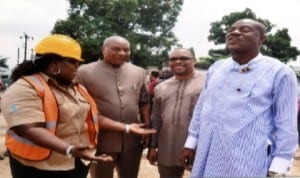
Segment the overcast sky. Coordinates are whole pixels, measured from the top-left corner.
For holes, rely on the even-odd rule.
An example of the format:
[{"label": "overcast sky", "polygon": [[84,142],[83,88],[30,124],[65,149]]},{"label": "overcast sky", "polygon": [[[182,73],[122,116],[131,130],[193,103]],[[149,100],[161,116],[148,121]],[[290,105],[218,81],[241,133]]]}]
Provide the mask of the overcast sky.
[{"label": "overcast sky", "polygon": [[[248,6],[258,17],[270,20],[272,24],[276,24],[279,29],[284,28],[288,28],[290,37],[292,38],[292,45],[300,49],[300,23],[299,14],[300,0],[185,0],[183,7],[175,27],[173,31],[185,48],[193,46],[196,52],[197,57],[206,56],[209,49],[213,48],[213,44],[207,41],[211,22],[218,21],[224,16],[232,12],[237,12],[244,11]],[[64,0],[1,0],[0,13],[0,56],[10,58],[8,62],[9,66],[14,66],[17,62],[18,47],[20,50],[20,61],[24,60],[24,32],[34,38],[28,41],[28,49],[27,56],[29,57],[31,53],[30,49],[44,36],[49,34],[54,25],[55,21],[59,19],[64,19],[67,15],[68,1]]]}]

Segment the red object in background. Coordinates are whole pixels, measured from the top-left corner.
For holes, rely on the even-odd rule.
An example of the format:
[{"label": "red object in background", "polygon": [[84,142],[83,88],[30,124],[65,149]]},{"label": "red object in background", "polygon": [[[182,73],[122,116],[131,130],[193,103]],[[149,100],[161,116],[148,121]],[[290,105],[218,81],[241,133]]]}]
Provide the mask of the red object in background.
[{"label": "red object in background", "polygon": [[1,77],[0,78],[0,92],[3,88],[3,83]]},{"label": "red object in background", "polygon": [[157,78],[153,79],[153,80],[149,82],[148,89],[148,93],[151,95],[155,94],[154,93],[154,89],[157,84],[159,81],[159,80],[160,79]]}]

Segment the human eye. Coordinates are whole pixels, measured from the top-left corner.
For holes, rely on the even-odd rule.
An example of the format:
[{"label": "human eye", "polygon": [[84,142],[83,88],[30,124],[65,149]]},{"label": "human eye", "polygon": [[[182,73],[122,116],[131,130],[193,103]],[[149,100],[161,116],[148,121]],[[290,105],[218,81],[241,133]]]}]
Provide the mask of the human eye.
[{"label": "human eye", "polygon": [[117,47],[113,47],[112,49],[111,47],[112,51],[117,52],[121,51],[121,49]]},{"label": "human eye", "polygon": [[124,51],[124,52],[128,53],[126,52],[130,52],[130,49],[129,48],[125,48]]},{"label": "human eye", "polygon": [[245,33],[253,31],[253,29],[251,27],[245,26],[241,28],[240,31]]},{"label": "human eye", "polygon": [[229,28],[227,32],[229,33],[234,31],[236,29],[232,27],[230,28]]}]

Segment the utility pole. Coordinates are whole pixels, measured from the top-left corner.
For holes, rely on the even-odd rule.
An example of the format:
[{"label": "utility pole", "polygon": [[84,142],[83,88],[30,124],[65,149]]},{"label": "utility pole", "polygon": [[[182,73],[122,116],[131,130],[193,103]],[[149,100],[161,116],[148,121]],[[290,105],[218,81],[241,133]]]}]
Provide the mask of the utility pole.
[{"label": "utility pole", "polygon": [[20,36],[20,39],[24,38],[25,41],[24,46],[24,61],[26,61],[27,57],[27,43],[28,39],[34,40],[33,39],[33,37],[28,35],[27,35],[25,32],[23,36]]}]

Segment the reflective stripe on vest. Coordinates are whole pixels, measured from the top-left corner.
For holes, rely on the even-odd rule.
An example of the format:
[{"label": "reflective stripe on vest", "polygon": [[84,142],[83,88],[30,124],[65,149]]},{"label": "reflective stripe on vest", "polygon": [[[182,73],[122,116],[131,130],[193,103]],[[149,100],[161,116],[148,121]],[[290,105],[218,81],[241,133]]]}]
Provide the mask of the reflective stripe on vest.
[{"label": "reflective stripe on vest", "polygon": [[[53,134],[55,134],[58,117],[58,112],[57,103],[55,98],[47,83],[39,74],[32,75],[23,77],[23,78],[34,87],[37,92],[38,96],[41,98],[46,121],[46,128]],[[13,130],[9,130],[6,135],[5,142],[6,146],[9,150],[11,152],[15,155],[27,160],[36,161],[44,160],[50,156],[51,150],[44,148],[39,146],[27,139],[16,134]],[[95,103],[91,96],[87,92],[84,87],[79,85],[75,87],[80,93],[89,103],[91,107],[91,112],[88,112],[88,117],[87,115],[86,121],[88,128],[90,139],[91,144],[95,146],[97,142],[97,134],[99,130],[98,125],[98,116],[97,118],[98,111]]]}]

